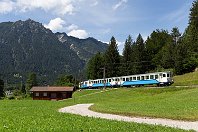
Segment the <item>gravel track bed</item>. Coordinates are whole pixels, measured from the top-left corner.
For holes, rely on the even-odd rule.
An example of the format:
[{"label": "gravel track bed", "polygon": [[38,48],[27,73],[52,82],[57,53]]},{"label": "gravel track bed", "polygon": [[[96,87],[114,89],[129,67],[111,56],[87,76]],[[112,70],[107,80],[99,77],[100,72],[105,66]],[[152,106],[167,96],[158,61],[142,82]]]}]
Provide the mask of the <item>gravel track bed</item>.
[{"label": "gravel track bed", "polygon": [[187,130],[192,130],[192,129],[198,132],[198,121],[192,122],[185,121],[173,120],[168,119],[154,118],[155,119],[144,117],[130,117],[118,115],[110,114],[100,113],[92,111],[88,109],[92,104],[79,104],[71,106],[70,106],[59,109],[59,112],[75,114],[83,116],[93,117],[98,118],[102,118],[106,119],[122,121],[131,122],[143,123],[150,124],[166,126],[177,128],[179,128]]}]

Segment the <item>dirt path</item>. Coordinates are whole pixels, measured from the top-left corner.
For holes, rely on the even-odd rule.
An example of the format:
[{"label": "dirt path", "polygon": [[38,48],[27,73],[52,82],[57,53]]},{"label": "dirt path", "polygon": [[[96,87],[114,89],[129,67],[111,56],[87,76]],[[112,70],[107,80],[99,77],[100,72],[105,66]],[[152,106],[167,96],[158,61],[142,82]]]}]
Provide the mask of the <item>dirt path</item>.
[{"label": "dirt path", "polygon": [[179,128],[183,129],[188,130],[192,129],[198,132],[198,121],[195,122],[179,121],[167,119],[163,119],[157,118],[153,119],[149,118],[130,117],[118,115],[111,114],[107,114],[95,112],[88,109],[92,104],[78,104],[76,105],[70,106],[59,109],[59,112],[68,113],[77,114],[83,116],[93,117],[98,118],[102,118],[106,119],[122,121],[131,122],[143,123],[150,124],[166,126],[172,127]]}]

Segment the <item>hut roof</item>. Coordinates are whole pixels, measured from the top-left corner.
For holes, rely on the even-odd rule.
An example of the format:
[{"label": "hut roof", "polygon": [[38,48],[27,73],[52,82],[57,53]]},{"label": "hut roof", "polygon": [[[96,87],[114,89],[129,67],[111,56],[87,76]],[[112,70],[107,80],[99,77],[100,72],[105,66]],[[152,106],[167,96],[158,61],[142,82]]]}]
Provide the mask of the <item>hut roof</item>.
[{"label": "hut roof", "polygon": [[58,87],[52,86],[54,87],[45,86],[47,87],[32,87],[30,90],[30,92],[34,92],[38,91],[36,92],[42,91],[40,92],[45,91],[50,91],[48,92],[52,91],[50,92],[57,91],[73,91],[74,89],[74,87]]}]

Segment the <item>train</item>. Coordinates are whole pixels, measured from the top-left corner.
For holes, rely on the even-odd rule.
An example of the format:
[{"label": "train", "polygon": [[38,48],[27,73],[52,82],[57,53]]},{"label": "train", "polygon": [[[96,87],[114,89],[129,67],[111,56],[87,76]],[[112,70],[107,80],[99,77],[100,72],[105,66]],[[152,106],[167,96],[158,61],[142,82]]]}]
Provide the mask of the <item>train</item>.
[{"label": "train", "polygon": [[173,76],[172,72],[168,71],[163,71],[165,72],[159,72],[149,73],[143,74],[131,75],[116,77],[112,77],[99,79],[89,80],[83,81],[79,83],[79,88],[84,89],[96,88],[109,87],[137,87],[147,85],[167,86],[168,86],[174,83]]}]

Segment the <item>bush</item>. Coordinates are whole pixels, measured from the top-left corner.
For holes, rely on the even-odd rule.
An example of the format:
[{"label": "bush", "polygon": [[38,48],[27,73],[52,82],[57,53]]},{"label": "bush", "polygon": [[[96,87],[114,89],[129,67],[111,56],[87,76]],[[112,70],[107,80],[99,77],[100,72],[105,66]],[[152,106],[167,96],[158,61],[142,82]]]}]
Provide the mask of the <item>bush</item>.
[{"label": "bush", "polygon": [[16,98],[13,96],[8,97],[9,100],[12,100]]}]

